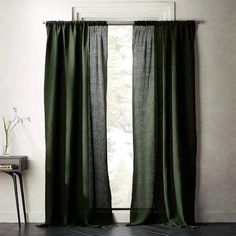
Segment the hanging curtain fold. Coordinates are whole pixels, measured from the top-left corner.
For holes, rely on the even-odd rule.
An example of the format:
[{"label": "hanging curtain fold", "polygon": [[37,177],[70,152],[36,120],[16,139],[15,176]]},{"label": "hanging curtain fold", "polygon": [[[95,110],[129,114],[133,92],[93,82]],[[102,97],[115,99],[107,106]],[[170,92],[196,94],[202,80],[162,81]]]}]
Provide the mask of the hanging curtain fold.
[{"label": "hanging curtain fold", "polygon": [[107,75],[107,24],[104,22],[47,22],[47,39],[44,94],[45,108],[46,154],[46,224],[53,225],[77,225],[100,224],[112,224],[111,197],[108,175],[107,160],[106,117],[106,97]]},{"label": "hanging curtain fold", "polygon": [[130,222],[132,225],[148,223],[168,223],[179,226],[185,226],[194,224],[195,173],[196,143],[195,104],[194,55],[195,21],[170,21],[168,22],[135,22],[133,29],[133,123],[134,145],[134,164],[133,185]]}]

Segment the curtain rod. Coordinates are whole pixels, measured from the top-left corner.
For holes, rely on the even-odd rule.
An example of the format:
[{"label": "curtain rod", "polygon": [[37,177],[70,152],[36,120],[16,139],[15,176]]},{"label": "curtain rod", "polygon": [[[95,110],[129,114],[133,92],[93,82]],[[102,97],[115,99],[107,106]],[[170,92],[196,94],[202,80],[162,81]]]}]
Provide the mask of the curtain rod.
[{"label": "curtain rod", "polygon": [[[115,25],[119,26],[120,25],[133,25],[134,23],[134,21],[107,21],[107,24],[110,25]],[[195,21],[196,24],[200,24],[205,22],[204,21]],[[44,21],[43,24],[46,24],[46,21]]]}]

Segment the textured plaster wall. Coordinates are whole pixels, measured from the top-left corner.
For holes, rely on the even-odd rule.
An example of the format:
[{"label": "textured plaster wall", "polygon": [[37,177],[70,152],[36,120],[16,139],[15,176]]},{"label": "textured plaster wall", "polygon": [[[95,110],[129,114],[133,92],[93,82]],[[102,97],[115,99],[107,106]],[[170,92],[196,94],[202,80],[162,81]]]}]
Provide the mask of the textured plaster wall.
[{"label": "textured plaster wall", "polygon": [[[199,221],[236,221],[236,150],[235,146],[236,138],[236,64],[236,49],[235,45],[236,39],[236,0],[176,0],[177,6],[177,19],[193,19],[204,20],[204,23],[199,25],[198,34],[198,49],[199,55],[196,61],[197,69],[198,138],[198,169],[196,203],[196,216]],[[76,1],[48,0],[35,1],[25,0],[0,0],[0,114],[10,115],[12,106],[17,106],[20,112],[31,116],[32,123],[17,128],[12,138],[12,153],[27,154],[30,160],[30,168],[25,177],[27,206],[30,222],[44,221],[44,166],[45,160],[43,90],[44,63],[46,36],[45,26],[41,23],[45,20],[71,20],[71,7],[76,5]],[[0,208],[0,221],[16,221],[15,206],[11,178],[0,173],[0,197],[1,201]],[[0,127],[0,144],[2,141],[2,127]]]}]

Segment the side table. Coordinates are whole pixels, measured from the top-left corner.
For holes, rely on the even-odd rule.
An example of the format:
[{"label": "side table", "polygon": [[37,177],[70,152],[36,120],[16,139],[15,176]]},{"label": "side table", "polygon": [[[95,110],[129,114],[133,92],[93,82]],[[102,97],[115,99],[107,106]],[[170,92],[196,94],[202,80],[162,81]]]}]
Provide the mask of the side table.
[{"label": "side table", "polygon": [[4,157],[6,156],[0,156],[0,172],[7,174],[11,176],[13,180],[14,189],[16,204],[17,213],[18,221],[19,228],[21,228],[20,212],[19,207],[18,191],[17,184],[17,176],[18,176],[20,187],[22,201],[22,205],[23,209],[25,223],[27,224],[26,213],[25,201],[23,183],[22,177],[22,173],[28,168],[28,160],[27,156],[10,156]]}]

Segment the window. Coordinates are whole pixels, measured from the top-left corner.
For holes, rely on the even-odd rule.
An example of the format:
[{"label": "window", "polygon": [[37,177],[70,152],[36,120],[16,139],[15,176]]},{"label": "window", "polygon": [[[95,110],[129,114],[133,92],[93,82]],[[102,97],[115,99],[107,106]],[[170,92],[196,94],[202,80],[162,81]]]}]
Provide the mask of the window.
[{"label": "window", "polygon": [[109,26],[108,31],[108,75],[107,98],[107,108],[108,152],[108,166],[112,198],[112,208],[130,208],[132,186],[133,164],[133,147],[132,124],[132,26]]},{"label": "window", "polygon": [[[108,165],[109,175],[112,197],[112,208],[130,208],[132,186],[133,164],[133,149],[132,126],[132,26],[109,26],[108,31],[108,76],[107,99],[107,113],[108,147]],[[89,21],[104,20],[110,22],[131,22],[135,20],[175,20],[175,2],[169,1],[131,1],[114,2],[108,1],[98,2],[94,1],[91,7],[91,2],[80,2],[77,6],[72,8],[72,20],[82,20]],[[121,216],[120,221],[125,222]]]}]

